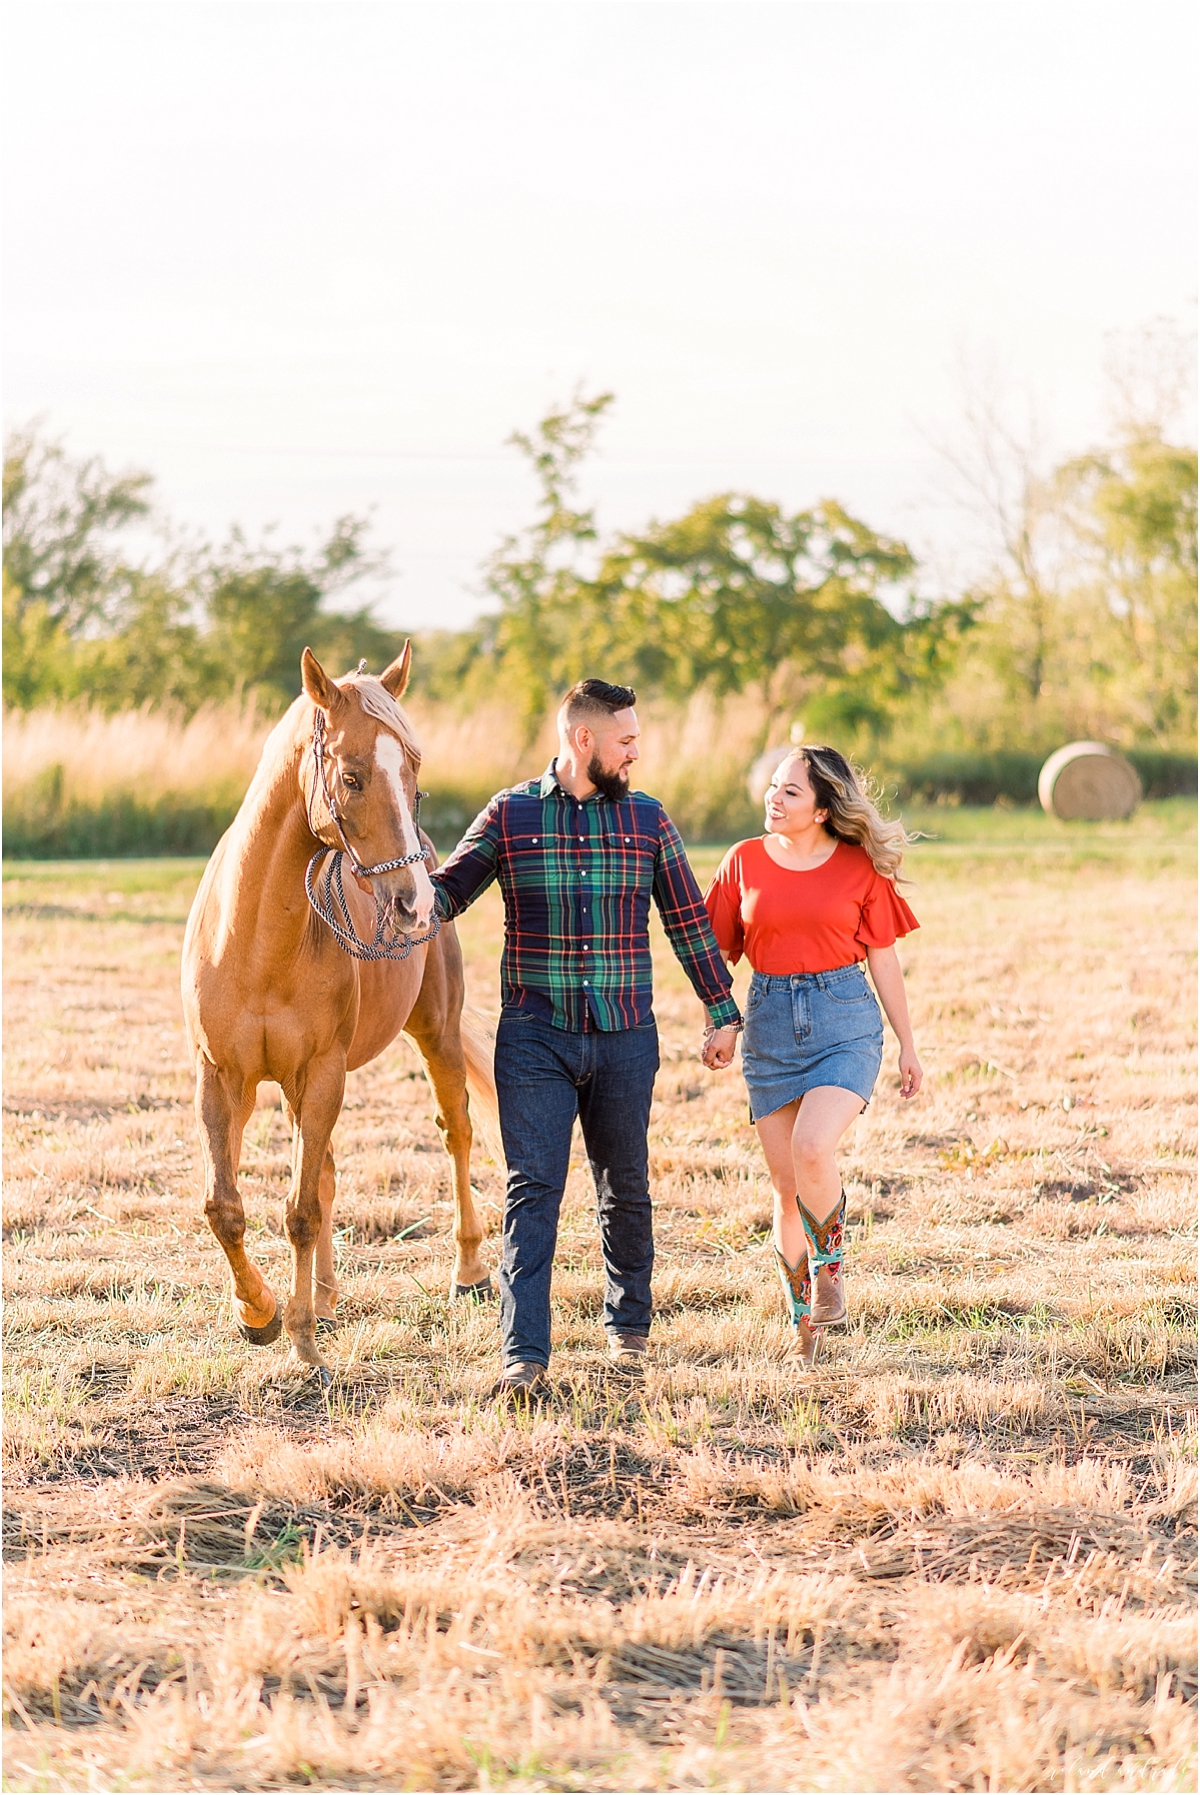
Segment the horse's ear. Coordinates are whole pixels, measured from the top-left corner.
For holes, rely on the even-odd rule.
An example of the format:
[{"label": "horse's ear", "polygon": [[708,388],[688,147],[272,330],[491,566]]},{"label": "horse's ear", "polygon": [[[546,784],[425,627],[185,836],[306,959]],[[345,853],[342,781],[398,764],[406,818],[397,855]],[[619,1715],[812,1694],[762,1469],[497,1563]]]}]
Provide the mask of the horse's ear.
[{"label": "horse's ear", "polygon": [[380,681],[392,697],[398,701],[402,696],[408,685],[411,671],[411,639],[405,643],[402,653],[380,674]]},{"label": "horse's ear", "polygon": [[341,701],[343,696],[336,683],[329,678],[311,650],[306,645],[301,658],[302,681],[305,691],[312,701],[328,713],[332,713]]}]

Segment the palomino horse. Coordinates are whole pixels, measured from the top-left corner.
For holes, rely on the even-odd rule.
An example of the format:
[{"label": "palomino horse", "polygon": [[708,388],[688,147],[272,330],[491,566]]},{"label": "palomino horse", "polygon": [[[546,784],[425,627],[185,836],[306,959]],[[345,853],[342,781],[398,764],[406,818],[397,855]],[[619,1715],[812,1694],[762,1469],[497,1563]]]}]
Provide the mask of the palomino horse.
[{"label": "palomino horse", "polygon": [[[196,1107],[205,1171],[205,1214],[230,1263],[235,1311],[245,1340],[267,1345],[286,1327],[295,1356],[328,1378],[317,1344],[317,1328],[332,1326],[337,1296],[331,1226],[336,1172],[329,1139],[342,1105],[346,1073],[378,1056],[403,1029],[417,1047],[438,1104],[437,1123],[452,1164],[455,1255],[452,1294],[488,1294],[491,1286],[480,1253],[482,1231],[472,1197],[467,1082],[488,1107],[495,1106],[490,1053],[462,1022],[464,972],[454,927],[437,921],[427,865],[434,851],[417,829],[419,747],[399,702],[408,681],[412,651],[405,651],[377,680],[360,673],[335,683],[306,648],[301,662],[304,690],[272,732],[242,807],[208,864],[189,917],[183,953],[181,993],[196,1075]],[[281,1317],[275,1296],[244,1248],[244,1214],[237,1181],[243,1131],[263,1079],[279,1082],[293,1127],[293,1168],[285,1221],[293,1257],[291,1293]],[[353,874],[343,887],[342,858]]]}]

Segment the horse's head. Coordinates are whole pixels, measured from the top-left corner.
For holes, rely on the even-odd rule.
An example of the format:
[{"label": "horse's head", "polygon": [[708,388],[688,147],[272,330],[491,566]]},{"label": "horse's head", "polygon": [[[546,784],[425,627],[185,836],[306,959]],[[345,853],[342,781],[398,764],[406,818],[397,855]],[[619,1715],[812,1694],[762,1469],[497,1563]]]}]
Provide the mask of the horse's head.
[{"label": "horse's head", "polygon": [[316,708],[313,752],[304,756],[301,773],[304,800],[313,834],[332,848],[349,848],[357,884],[373,895],[389,927],[398,934],[427,934],[434,914],[434,895],[416,826],[416,795],[421,756],[417,741],[399,703],[411,673],[411,644],[377,679],[361,673],[332,681],[307,647],[301,661],[304,689]]}]

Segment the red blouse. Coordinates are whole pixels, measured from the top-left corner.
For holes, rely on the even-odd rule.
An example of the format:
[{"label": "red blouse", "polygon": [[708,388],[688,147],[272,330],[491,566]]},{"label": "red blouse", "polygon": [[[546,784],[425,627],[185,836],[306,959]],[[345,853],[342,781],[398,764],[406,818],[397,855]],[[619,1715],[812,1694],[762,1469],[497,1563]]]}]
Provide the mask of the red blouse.
[{"label": "red blouse", "polygon": [[878,873],[863,847],[839,841],[830,859],[812,870],[792,870],[777,865],[759,838],[736,843],[725,856],[704,898],[721,954],[732,965],[745,955],[754,971],[769,974],[813,973],[831,970],[863,959],[867,947],[887,947],[920,925],[891,880]]}]

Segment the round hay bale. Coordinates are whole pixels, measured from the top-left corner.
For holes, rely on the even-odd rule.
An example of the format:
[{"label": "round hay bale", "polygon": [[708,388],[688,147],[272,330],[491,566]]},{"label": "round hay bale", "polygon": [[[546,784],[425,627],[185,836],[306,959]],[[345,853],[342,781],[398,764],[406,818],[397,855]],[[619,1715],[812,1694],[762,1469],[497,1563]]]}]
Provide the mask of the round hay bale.
[{"label": "round hay bale", "polygon": [[1039,797],[1044,810],[1064,820],[1120,820],[1129,817],[1141,802],[1142,790],[1140,778],[1133,766],[1116,750],[1102,743],[1085,741],[1065,745],[1050,756],[1042,767],[1038,784]]},{"label": "round hay bale", "polygon": [[796,743],[786,742],[780,745],[769,747],[754,760],[747,778],[747,790],[752,802],[759,805],[763,802],[767,788],[777,768],[786,755],[795,751]]}]

